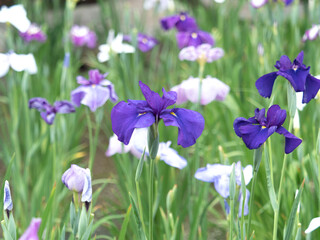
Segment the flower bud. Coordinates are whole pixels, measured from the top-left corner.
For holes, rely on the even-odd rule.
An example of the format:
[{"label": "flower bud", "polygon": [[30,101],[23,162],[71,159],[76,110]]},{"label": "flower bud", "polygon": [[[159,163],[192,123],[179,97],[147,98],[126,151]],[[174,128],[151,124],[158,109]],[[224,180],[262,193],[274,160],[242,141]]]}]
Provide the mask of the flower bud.
[{"label": "flower bud", "polygon": [[78,166],[74,164],[72,164],[70,168],[64,173],[62,177],[62,181],[66,186],[69,190],[74,191],[80,193],[82,193],[81,201],[84,202],[91,202],[92,196],[92,190],[90,168],[85,169]]},{"label": "flower bud", "polygon": [[11,195],[9,184],[9,183],[6,179],[4,189],[4,210],[7,211],[11,211],[13,209],[13,205]]}]

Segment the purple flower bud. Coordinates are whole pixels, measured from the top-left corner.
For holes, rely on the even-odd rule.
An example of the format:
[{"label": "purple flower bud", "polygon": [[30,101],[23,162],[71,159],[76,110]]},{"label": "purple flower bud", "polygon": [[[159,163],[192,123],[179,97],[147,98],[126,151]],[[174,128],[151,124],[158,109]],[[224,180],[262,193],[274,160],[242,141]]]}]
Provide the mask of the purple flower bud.
[{"label": "purple flower bud", "polygon": [[9,183],[6,179],[4,189],[4,208],[5,212],[7,210],[11,211],[13,209],[13,205],[11,195],[9,184]]},{"label": "purple flower bud", "polygon": [[62,177],[62,181],[69,190],[74,191],[80,193],[82,193],[81,201],[84,202],[91,202],[92,196],[91,174],[89,168],[85,169],[78,166],[74,164],[72,164],[70,168],[66,170]]},{"label": "purple flower bud", "polygon": [[70,63],[70,53],[68,52],[69,53],[65,53],[64,61],[63,66],[66,68],[68,68]]},{"label": "purple flower bud", "polygon": [[34,23],[32,24],[31,24],[26,32],[20,32],[19,35],[23,38],[25,42],[30,42],[34,40],[35,41],[41,42],[45,42],[47,37],[46,36],[42,31],[40,27],[36,24]]},{"label": "purple flower bud", "polygon": [[303,42],[307,41],[305,40],[310,40],[312,41],[316,39],[316,38],[320,36],[320,25],[313,25],[312,28],[308,29],[305,33],[302,39]]},{"label": "purple flower bud", "polygon": [[38,240],[38,231],[41,223],[41,219],[39,218],[33,218],[28,228],[24,233],[19,239],[20,240]]}]

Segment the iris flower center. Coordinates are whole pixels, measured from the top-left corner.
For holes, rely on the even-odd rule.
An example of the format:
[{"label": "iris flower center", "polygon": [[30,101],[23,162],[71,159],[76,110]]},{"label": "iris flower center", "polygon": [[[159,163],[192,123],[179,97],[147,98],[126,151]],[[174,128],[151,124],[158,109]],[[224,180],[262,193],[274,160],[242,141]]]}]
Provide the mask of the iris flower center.
[{"label": "iris flower center", "polygon": [[191,36],[192,38],[196,39],[198,35],[196,34],[198,33],[192,33]]},{"label": "iris flower center", "polygon": [[176,117],[178,116],[173,112],[170,112],[170,114]]},{"label": "iris flower center", "polygon": [[299,68],[298,67],[297,65],[293,65],[292,69],[295,71]]},{"label": "iris flower center", "polygon": [[148,41],[148,39],[147,38],[143,38],[142,41],[142,43],[146,44]]},{"label": "iris flower center", "polygon": [[181,15],[180,18],[181,21],[184,21],[186,19],[185,15]]}]

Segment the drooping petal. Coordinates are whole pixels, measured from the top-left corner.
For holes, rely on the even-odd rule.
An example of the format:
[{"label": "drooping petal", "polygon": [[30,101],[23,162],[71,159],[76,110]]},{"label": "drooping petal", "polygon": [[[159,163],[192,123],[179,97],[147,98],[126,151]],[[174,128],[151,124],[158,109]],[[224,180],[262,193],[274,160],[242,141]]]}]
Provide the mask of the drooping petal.
[{"label": "drooping petal", "polygon": [[249,213],[249,207],[248,205],[250,196],[250,192],[247,188],[246,191],[246,195],[244,200],[243,197],[241,190],[239,194],[239,209],[238,216],[241,217],[242,213],[242,209],[243,199],[244,201],[244,213],[243,211],[244,216],[248,215]]},{"label": "drooping petal", "polygon": [[10,64],[12,68],[16,71],[20,72],[22,71],[26,71],[30,74],[34,74],[37,73],[37,67],[33,54],[26,54],[28,55],[23,54],[19,54],[11,53],[9,57]]},{"label": "drooping petal", "polygon": [[20,5],[14,5],[10,7],[3,6],[0,11],[0,22],[4,23],[7,22],[8,22],[18,29],[21,32],[26,32],[28,29],[31,23],[29,19],[27,18],[27,14],[25,9],[22,4],[18,4]]},{"label": "drooping petal", "polygon": [[316,217],[318,218],[313,218],[310,223],[308,227],[305,231],[306,235],[307,234],[311,232],[320,227],[320,217]]},{"label": "drooping petal", "polygon": [[227,175],[222,175],[217,179],[215,180],[214,185],[216,190],[223,198],[227,198],[228,197],[230,193],[229,191],[230,181],[230,177]]},{"label": "drooping petal", "polygon": [[268,109],[267,116],[267,122],[268,126],[281,126],[284,122],[286,118],[286,110],[282,110],[279,105],[273,105]]},{"label": "drooping petal", "polygon": [[109,140],[109,145],[107,150],[105,154],[106,154],[107,158],[108,157],[112,156],[117,153],[121,153],[120,154],[128,152],[130,150],[131,146],[127,145],[125,145],[119,141],[117,136],[114,134]]},{"label": "drooping petal", "polygon": [[127,145],[129,142],[134,129],[137,128],[143,128],[151,126],[155,121],[155,115],[151,112],[144,112],[141,103],[141,107],[139,110],[136,105],[131,103],[127,103],[121,100],[118,104],[114,106],[111,112],[112,129],[114,133],[118,136],[118,140],[122,142]]},{"label": "drooping petal", "polygon": [[215,61],[219,59],[224,56],[224,50],[221,48],[212,48],[212,50],[211,48],[207,54],[207,62],[209,62],[209,63],[213,61]]},{"label": "drooping petal", "polygon": [[51,111],[47,111],[49,112],[41,112],[40,115],[45,122],[50,125],[54,123],[53,122],[55,118],[55,113]]},{"label": "drooping petal", "polygon": [[179,15],[172,15],[174,16],[169,16],[161,19],[160,21],[161,25],[164,30],[168,30],[174,27],[175,27],[176,23],[179,21],[180,17]]},{"label": "drooping petal", "polygon": [[285,153],[288,154],[290,153],[302,143],[302,140],[297,137],[288,131],[283,127],[279,127],[276,132],[280,134],[285,136]]},{"label": "drooping petal", "polygon": [[236,134],[238,137],[242,137],[243,135],[243,133],[240,128],[243,126],[257,124],[259,124],[257,120],[256,119],[252,117],[253,118],[246,119],[242,117],[238,117],[240,118],[236,118],[233,124],[234,130]]},{"label": "drooping petal", "polygon": [[160,155],[160,160],[164,161],[167,165],[180,169],[183,169],[185,166],[186,168],[187,163],[186,159],[179,155],[177,151],[171,148],[170,147],[171,142],[169,140],[167,143],[161,142],[159,145],[158,155]]},{"label": "drooping petal", "polygon": [[161,112],[160,118],[162,118],[166,126],[175,126],[179,128],[178,133],[178,144],[185,148],[190,146],[196,143],[196,139],[200,136],[204,128],[204,124],[205,122],[203,116],[199,113],[191,110],[180,108],[173,108],[175,109],[165,110]]},{"label": "drooping petal", "polygon": [[268,98],[270,98],[272,91],[272,87],[273,89],[274,82],[278,75],[277,76],[277,72],[271,72],[271,73],[264,75],[257,80],[255,84],[258,91],[261,96]]},{"label": "drooping petal", "polygon": [[29,107],[30,109],[33,108],[37,109],[39,111],[47,111],[51,109],[52,107],[46,99],[38,97],[34,98],[33,98],[29,100]]},{"label": "drooping petal", "polygon": [[91,202],[92,198],[92,190],[91,177],[91,173],[89,168],[86,168],[84,171],[84,183],[81,198],[81,202]]},{"label": "drooping petal", "polygon": [[177,33],[176,34],[176,40],[179,48],[181,49],[185,47],[192,46],[194,45],[189,45],[189,43],[190,33],[186,32],[179,32]]},{"label": "drooping petal", "polygon": [[198,57],[198,53],[197,55],[196,50],[194,46],[188,46],[190,47],[186,47],[181,50],[179,54],[179,58],[182,62],[184,60],[192,61],[196,61]]},{"label": "drooping petal", "polygon": [[41,223],[41,219],[39,218],[33,218],[28,228],[24,233],[19,239],[20,240],[39,240],[38,235],[38,231]]},{"label": "drooping petal", "polygon": [[7,74],[9,70],[10,65],[9,58],[7,54],[0,53],[0,78],[1,78]]},{"label": "drooping petal", "polygon": [[4,188],[3,209],[6,211],[7,210],[11,211],[13,208],[13,204],[12,200],[11,195],[9,184],[9,183],[6,179]]},{"label": "drooping petal", "polygon": [[54,107],[56,111],[56,112],[64,114],[75,112],[75,108],[74,108],[73,104],[68,101],[57,101],[54,103]]},{"label": "drooping petal", "polygon": [[201,44],[204,43],[210,44],[212,47],[215,43],[215,42],[211,34],[207,32],[203,31],[198,31],[198,35],[201,40]]},{"label": "drooping petal", "polygon": [[222,175],[230,175],[231,171],[232,171],[232,167],[228,165],[216,164],[207,164],[206,167],[202,168],[200,168],[196,171],[195,176],[196,179],[206,182],[214,182]]},{"label": "drooping petal", "polygon": [[320,80],[316,78],[309,74],[308,75],[306,79],[305,85],[305,89],[303,92],[303,96],[302,103],[307,103],[316,96],[320,88]]}]

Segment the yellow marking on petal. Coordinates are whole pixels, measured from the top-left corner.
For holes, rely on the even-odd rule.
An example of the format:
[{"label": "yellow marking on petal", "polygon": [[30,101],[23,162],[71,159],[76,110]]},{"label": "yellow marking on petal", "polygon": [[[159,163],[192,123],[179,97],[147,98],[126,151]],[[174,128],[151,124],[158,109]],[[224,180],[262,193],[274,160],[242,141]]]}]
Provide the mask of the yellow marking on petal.
[{"label": "yellow marking on petal", "polygon": [[295,71],[299,68],[298,67],[297,65],[293,65],[292,69]]},{"label": "yellow marking on petal", "polygon": [[198,35],[197,33],[193,32],[191,35],[192,38],[196,39]]},{"label": "yellow marking on petal", "polygon": [[170,114],[174,115],[173,116],[177,117],[177,116],[174,112],[170,112]]},{"label": "yellow marking on petal", "polygon": [[180,20],[182,21],[186,20],[186,19],[185,15],[180,15]]},{"label": "yellow marking on petal", "polygon": [[143,38],[142,41],[142,43],[146,44],[148,41],[148,39],[147,38]]},{"label": "yellow marking on petal", "polygon": [[92,84],[92,88],[95,88],[96,86],[96,84]]},{"label": "yellow marking on petal", "polygon": [[262,126],[262,129],[265,129],[266,127],[267,126]]},{"label": "yellow marking on petal", "polygon": [[147,113],[145,112],[141,113],[139,113],[138,116],[141,116]]}]

